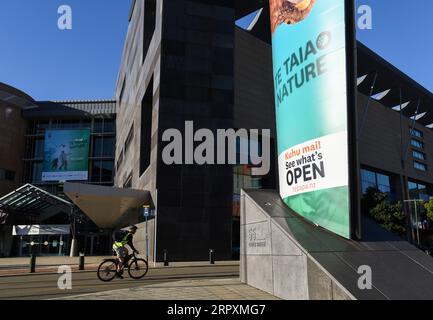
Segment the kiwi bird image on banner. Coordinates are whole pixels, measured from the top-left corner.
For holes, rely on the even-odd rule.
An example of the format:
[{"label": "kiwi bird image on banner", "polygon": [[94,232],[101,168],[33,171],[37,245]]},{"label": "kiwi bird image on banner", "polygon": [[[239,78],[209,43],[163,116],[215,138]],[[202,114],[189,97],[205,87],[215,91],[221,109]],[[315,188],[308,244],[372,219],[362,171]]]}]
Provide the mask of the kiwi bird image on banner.
[{"label": "kiwi bird image on banner", "polygon": [[315,4],[316,0],[270,0],[271,19],[272,23],[271,28],[273,34],[278,26],[284,23],[289,24],[295,24],[301,21],[306,18]]}]

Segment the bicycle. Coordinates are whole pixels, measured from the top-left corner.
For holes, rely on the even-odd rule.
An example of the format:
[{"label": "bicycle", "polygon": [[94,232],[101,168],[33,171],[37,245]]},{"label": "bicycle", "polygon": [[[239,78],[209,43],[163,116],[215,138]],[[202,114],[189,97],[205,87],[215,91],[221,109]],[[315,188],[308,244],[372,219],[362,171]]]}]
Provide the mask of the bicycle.
[{"label": "bicycle", "polygon": [[[148,270],[148,263],[145,259],[137,258],[134,251],[134,253],[129,255],[125,258],[124,267],[127,266],[129,276],[136,280],[143,278],[147,274]],[[112,259],[105,259],[99,266],[97,271],[97,275],[100,280],[104,282],[108,282],[113,280],[116,276],[117,272],[117,267],[119,263],[119,259],[110,258]]]}]

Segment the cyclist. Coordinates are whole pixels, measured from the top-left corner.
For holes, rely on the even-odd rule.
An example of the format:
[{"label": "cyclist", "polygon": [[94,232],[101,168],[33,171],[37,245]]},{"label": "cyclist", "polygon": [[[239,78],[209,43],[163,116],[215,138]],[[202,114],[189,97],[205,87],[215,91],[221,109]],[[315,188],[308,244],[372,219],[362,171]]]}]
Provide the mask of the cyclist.
[{"label": "cyclist", "polygon": [[133,244],[133,237],[136,232],[137,228],[136,226],[131,226],[127,232],[123,230],[117,231],[113,234],[114,241],[113,248],[116,254],[119,261],[117,268],[117,272],[116,277],[123,279],[123,267],[126,259],[128,255],[128,249],[124,246],[128,245],[132,249],[135,254],[140,254],[136,249]]}]

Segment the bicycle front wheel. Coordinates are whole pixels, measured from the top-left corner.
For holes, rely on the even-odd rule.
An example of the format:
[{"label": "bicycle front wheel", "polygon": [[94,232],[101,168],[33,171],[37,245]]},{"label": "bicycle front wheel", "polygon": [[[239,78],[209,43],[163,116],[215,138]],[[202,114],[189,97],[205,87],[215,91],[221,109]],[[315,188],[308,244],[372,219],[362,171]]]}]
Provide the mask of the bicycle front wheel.
[{"label": "bicycle front wheel", "polygon": [[131,278],[136,279],[140,279],[144,277],[147,274],[148,270],[148,264],[146,260],[142,259],[135,259],[130,262],[130,263],[128,267],[128,272]]},{"label": "bicycle front wheel", "polygon": [[101,263],[98,269],[97,274],[98,278],[102,281],[104,282],[108,282],[114,279],[116,275],[117,271],[117,262],[113,260],[106,260]]}]

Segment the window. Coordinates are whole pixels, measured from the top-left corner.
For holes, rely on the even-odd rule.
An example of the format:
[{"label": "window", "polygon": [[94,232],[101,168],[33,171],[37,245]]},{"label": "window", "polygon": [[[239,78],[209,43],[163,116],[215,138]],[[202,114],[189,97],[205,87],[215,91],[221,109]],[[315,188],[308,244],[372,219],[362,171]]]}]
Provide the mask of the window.
[{"label": "window", "polygon": [[140,149],[140,177],[146,170],[150,166],[151,149],[152,120],[153,102],[153,77],[152,77],[142,101],[141,120],[141,126]]},{"label": "window", "polygon": [[95,161],[94,160],[92,166],[91,181],[93,183],[100,183],[101,181],[101,172],[102,162],[99,160]]},{"label": "window", "polygon": [[105,157],[114,157],[115,149],[115,138],[113,137],[104,137],[103,139],[103,143],[102,156]]},{"label": "window", "polygon": [[144,63],[151,41],[152,38],[155,30],[156,24],[156,0],[145,0],[144,9],[144,28],[143,51],[143,59],[142,57],[143,63]]},{"label": "window", "polygon": [[377,179],[377,185],[380,192],[389,193],[391,192],[390,181],[389,176],[377,173],[376,175]]},{"label": "window", "polygon": [[121,107],[123,100],[124,93],[125,89],[126,81],[126,75],[123,81],[122,88],[120,94],[118,103],[119,105],[119,107]]},{"label": "window", "polygon": [[125,142],[125,153],[128,152],[129,147],[134,137],[134,124],[133,124],[129,132]]},{"label": "window", "polygon": [[32,177],[32,183],[37,183],[41,182],[42,178],[43,163],[41,162],[35,162],[34,164],[33,162]]},{"label": "window", "polygon": [[103,138],[101,137],[96,137],[94,138],[93,147],[93,157],[101,157],[102,153],[103,145]]},{"label": "window", "polygon": [[362,190],[363,194],[365,194],[368,188],[375,188],[384,193],[391,193],[391,188],[390,177],[386,175],[378,173],[368,170],[362,169],[361,172],[361,176]]},{"label": "window", "polygon": [[103,119],[94,119],[93,129],[93,133],[103,133]]},{"label": "window", "polygon": [[44,139],[36,139],[35,142],[34,158],[43,158],[44,156]]},{"label": "window", "polygon": [[116,123],[114,119],[104,119],[104,133],[115,133],[116,131]]},{"label": "window", "polygon": [[427,170],[427,165],[421,163],[416,161],[414,161],[414,168],[418,170],[426,172]]},{"label": "window", "polygon": [[422,149],[424,148],[424,143],[419,141],[415,139],[411,139],[411,144],[412,146],[417,148]]},{"label": "window", "polygon": [[423,136],[423,132],[419,131],[421,130],[414,129],[410,129],[411,135],[415,137],[422,138]]},{"label": "window", "polygon": [[44,134],[46,129],[48,129],[50,125],[49,122],[50,121],[35,121],[33,124],[28,127],[29,128],[28,131],[29,134]]},{"label": "window", "polygon": [[114,162],[112,161],[102,161],[101,164],[101,182],[111,182],[113,181],[114,171]]},{"label": "window", "polygon": [[123,188],[128,188],[128,189],[132,188],[132,172],[125,181],[123,185]]},{"label": "window", "polygon": [[63,120],[58,122],[57,128],[62,129],[75,129],[80,127],[80,122],[77,120]]},{"label": "window", "polygon": [[426,160],[426,155],[424,153],[417,151],[413,150],[412,153],[413,153],[413,157],[420,160]]},{"label": "window", "polygon": [[426,201],[428,201],[430,197],[428,193],[427,192],[427,187],[426,185],[410,181],[408,183],[409,192],[411,200],[412,199],[420,199]]},{"label": "window", "polygon": [[118,158],[116,166],[117,170],[118,172],[119,170],[119,169],[121,166],[123,162],[123,149],[120,153],[119,158]]}]

